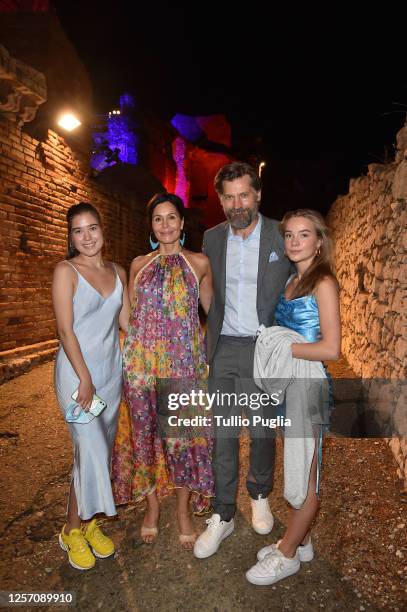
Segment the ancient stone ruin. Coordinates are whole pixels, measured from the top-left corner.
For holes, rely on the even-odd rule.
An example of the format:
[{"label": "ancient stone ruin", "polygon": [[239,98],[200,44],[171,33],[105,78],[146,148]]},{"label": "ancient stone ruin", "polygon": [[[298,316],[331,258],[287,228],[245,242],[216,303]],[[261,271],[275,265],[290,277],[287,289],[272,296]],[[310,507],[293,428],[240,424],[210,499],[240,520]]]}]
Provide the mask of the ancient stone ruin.
[{"label": "ancient stone ruin", "polygon": [[369,392],[378,419],[390,423],[389,430],[394,434],[389,441],[398,465],[398,475],[404,479],[407,487],[407,408],[405,380],[406,376],[406,318],[407,202],[407,122],[397,135],[396,154],[393,163],[369,165],[367,175],[351,180],[348,194],[337,198],[330,209],[328,220],[333,232],[337,273],[341,289],[341,315],[343,327],[343,353],[358,376],[372,380]]}]

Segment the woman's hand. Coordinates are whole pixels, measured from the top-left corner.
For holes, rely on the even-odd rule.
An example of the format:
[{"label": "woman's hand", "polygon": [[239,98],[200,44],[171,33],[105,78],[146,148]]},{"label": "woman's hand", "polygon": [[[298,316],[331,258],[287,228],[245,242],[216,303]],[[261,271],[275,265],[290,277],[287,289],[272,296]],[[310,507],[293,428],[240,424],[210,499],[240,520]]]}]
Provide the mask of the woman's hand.
[{"label": "woman's hand", "polygon": [[91,406],[94,393],[95,395],[96,390],[90,378],[86,378],[88,379],[81,380],[78,389],[78,395],[75,401],[80,405],[82,409],[88,412]]}]

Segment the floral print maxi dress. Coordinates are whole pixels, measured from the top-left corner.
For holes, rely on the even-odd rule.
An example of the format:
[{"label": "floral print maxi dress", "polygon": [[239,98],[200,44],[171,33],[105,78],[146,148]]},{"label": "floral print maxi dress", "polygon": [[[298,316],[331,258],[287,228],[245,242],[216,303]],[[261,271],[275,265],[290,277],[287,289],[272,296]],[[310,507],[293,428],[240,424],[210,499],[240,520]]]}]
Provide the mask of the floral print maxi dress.
[{"label": "floral print maxi dress", "polygon": [[182,379],[182,385],[191,379],[191,388],[206,378],[206,367],[203,340],[198,312],[199,284],[195,273],[183,254],[157,255],[142,268],[135,280],[136,301],[131,315],[123,352],[124,387],[126,402],[121,407],[112,463],[113,490],[116,503],[121,504],[140,500],[156,489],[159,496],[176,487],[187,487],[198,495],[193,497],[194,512],[201,513],[208,511],[214,491],[214,481],[211,463],[212,442],[207,430],[201,429],[193,435],[172,437],[163,437],[158,430],[157,385],[161,379]]}]

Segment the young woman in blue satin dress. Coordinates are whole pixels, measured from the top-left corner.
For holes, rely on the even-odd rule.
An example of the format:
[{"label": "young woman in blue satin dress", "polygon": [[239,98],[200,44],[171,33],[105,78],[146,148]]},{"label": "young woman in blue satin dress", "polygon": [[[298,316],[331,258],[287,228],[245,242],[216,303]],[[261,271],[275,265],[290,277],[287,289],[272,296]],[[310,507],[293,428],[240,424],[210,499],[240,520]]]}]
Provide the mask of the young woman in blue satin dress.
[{"label": "young woman in blue satin dress", "polygon": [[[284,238],[286,255],[295,265],[296,273],[291,276],[275,310],[276,325],[287,327],[300,333],[308,342],[292,344],[292,356],[297,359],[317,361],[334,360],[338,359],[340,354],[341,333],[338,284],[333,272],[332,255],[332,247],[328,229],[322,217],[318,212],[308,209],[300,209],[286,214],[281,222],[280,229]],[[321,444],[317,441],[309,479],[308,492],[306,500],[300,509],[292,509],[290,519],[283,537],[278,543],[265,547],[258,552],[258,563],[247,572],[246,576],[249,581],[255,584],[272,584],[299,571],[301,561],[311,561],[313,557],[313,550],[310,538],[310,530],[319,506],[318,490],[319,480],[319,466],[318,453],[321,449]]]}]

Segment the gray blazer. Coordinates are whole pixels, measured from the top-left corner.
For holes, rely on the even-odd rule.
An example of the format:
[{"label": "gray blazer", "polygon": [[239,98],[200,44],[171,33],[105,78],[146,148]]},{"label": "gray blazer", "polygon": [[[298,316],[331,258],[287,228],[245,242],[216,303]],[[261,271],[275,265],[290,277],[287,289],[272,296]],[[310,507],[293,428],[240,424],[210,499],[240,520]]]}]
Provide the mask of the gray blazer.
[{"label": "gray blazer", "polygon": [[[284,254],[284,247],[283,240],[278,230],[278,222],[262,215],[262,224],[260,237],[259,260],[257,286],[257,313],[259,322],[267,327],[273,324],[275,307],[280,295],[283,291],[291,270],[291,264]],[[212,362],[223,324],[225,304],[226,280],[226,258],[229,223],[226,221],[204,232],[203,252],[209,257],[212,269],[214,294],[207,319],[207,331],[206,335],[208,364]]]}]

